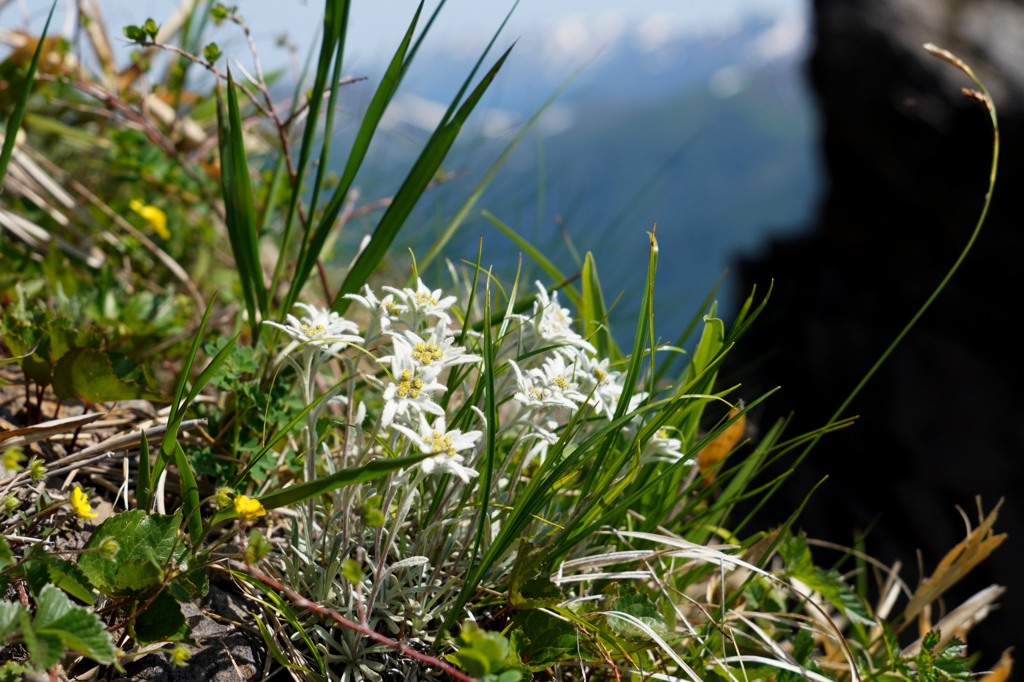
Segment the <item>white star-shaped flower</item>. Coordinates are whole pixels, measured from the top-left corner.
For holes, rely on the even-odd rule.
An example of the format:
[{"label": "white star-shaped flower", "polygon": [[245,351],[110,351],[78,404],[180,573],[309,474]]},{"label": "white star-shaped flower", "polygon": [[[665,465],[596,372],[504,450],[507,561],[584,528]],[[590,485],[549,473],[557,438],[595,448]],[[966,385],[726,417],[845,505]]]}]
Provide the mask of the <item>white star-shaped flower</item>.
[{"label": "white star-shaped flower", "polygon": [[421,417],[419,433],[396,423],[393,427],[408,436],[423,453],[436,455],[419,462],[419,466],[425,475],[451,473],[466,483],[479,474],[473,469],[463,465],[464,457],[459,453],[473,448],[482,435],[482,431],[471,431],[463,433],[460,429],[447,430],[444,414],[436,418],[432,426],[428,426],[426,419]]},{"label": "white star-shaped flower", "polygon": [[296,306],[306,311],[307,315],[300,318],[290,314],[286,316],[287,325],[265,320],[264,324],[280,329],[297,341],[318,347],[330,354],[338,353],[350,344],[363,342],[356,324],[342,317],[336,312],[297,302]]}]

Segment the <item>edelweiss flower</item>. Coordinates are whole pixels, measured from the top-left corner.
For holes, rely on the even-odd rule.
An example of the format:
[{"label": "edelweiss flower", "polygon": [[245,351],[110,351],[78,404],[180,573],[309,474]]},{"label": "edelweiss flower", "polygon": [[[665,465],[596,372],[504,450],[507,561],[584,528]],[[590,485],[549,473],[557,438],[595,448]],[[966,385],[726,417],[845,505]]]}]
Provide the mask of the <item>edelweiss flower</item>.
[{"label": "edelweiss flower", "polygon": [[421,414],[427,412],[437,415],[444,415],[444,410],[434,402],[431,393],[447,390],[445,386],[436,381],[439,370],[418,365],[412,355],[412,347],[400,337],[395,337],[394,349],[395,353],[387,358],[392,368],[391,374],[392,382],[385,390],[383,396],[385,403],[381,419],[384,426],[390,425],[396,416],[403,415],[411,408]]},{"label": "edelweiss flower", "polygon": [[399,318],[409,310],[408,306],[395,302],[395,295],[390,293],[378,300],[368,284],[363,286],[364,295],[352,294],[345,294],[345,297],[358,303],[373,313],[381,331],[387,331],[390,327],[392,322]]},{"label": "edelweiss flower", "polygon": [[509,361],[516,375],[518,391],[514,394],[514,399],[524,405],[533,407],[550,406],[564,407],[574,409],[587,398],[577,390],[577,385],[573,379],[572,368],[566,366],[565,357],[555,352],[547,358],[540,369],[535,368],[527,370],[526,375],[514,361]]},{"label": "edelweiss flower", "polygon": [[297,318],[290,314],[286,316],[287,325],[271,321],[264,321],[265,324],[282,330],[297,341],[314,345],[331,354],[338,353],[349,344],[362,342],[363,338],[357,334],[358,328],[354,323],[342,317],[336,312],[297,302],[296,307],[300,307],[308,313],[308,317]]},{"label": "edelweiss flower", "polygon": [[[455,345],[455,338],[453,334],[448,333],[446,321],[440,320],[426,339],[411,331],[405,331],[400,334],[392,333],[395,345],[404,344],[409,346],[411,356],[418,367],[434,369],[439,373],[448,367],[459,364],[482,362],[482,357],[466,353],[466,348]],[[381,362],[390,360],[390,355],[380,358]]]},{"label": "edelweiss flower", "polygon": [[441,415],[435,419],[433,426],[429,426],[421,415],[419,433],[397,424],[393,427],[409,437],[423,453],[436,455],[420,462],[419,466],[425,475],[450,473],[457,476],[465,483],[479,474],[474,469],[462,465],[464,458],[459,452],[472,449],[482,435],[482,431],[471,431],[464,433],[460,429],[446,430],[445,416]]},{"label": "edelweiss flower", "polygon": [[621,373],[609,368],[610,361],[607,357],[599,361],[578,350],[575,354],[577,371],[575,376],[578,380],[580,392],[588,396],[589,401],[594,407],[595,414],[599,415],[604,413],[610,420],[613,416],[623,387],[619,385]]},{"label": "edelweiss flower", "polygon": [[422,321],[429,317],[434,317],[450,324],[450,317],[446,310],[457,301],[454,296],[444,296],[441,289],[431,290],[423,283],[421,279],[417,279],[417,288],[414,290],[410,288],[398,289],[386,286],[382,288],[398,297],[409,308],[410,316],[409,325],[415,328]]},{"label": "edelweiss flower", "polygon": [[668,428],[661,428],[645,443],[641,459],[643,461],[657,461],[676,462],[684,458],[685,454],[681,450],[681,439],[673,438]]},{"label": "edelweiss flower", "polygon": [[560,306],[557,291],[551,293],[550,298],[546,289],[541,282],[536,281],[538,291],[534,305],[534,314],[532,320],[534,332],[544,345],[571,346],[585,350],[592,354],[596,352],[595,348],[572,329],[571,325],[573,320],[569,310]]}]

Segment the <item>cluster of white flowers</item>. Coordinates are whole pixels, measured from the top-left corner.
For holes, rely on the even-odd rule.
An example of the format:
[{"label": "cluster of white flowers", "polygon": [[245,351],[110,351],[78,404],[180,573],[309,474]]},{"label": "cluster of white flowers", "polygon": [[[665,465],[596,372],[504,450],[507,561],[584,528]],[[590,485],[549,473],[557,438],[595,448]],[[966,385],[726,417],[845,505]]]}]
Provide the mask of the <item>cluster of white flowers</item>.
[{"label": "cluster of white flowers", "polygon": [[[532,316],[522,317],[525,358],[533,365],[526,369],[521,362],[509,360],[515,379],[514,401],[521,407],[520,422],[532,422],[538,443],[532,451],[543,457],[547,445],[554,442],[558,421],[550,418],[559,408],[569,415],[586,406],[597,416],[613,419],[623,392],[622,374],[612,369],[610,359],[597,357],[595,347],[574,330],[572,314],[559,303],[557,292],[549,293],[540,282],[536,282],[537,292]],[[684,458],[680,439],[672,437],[668,429],[661,429],[645,443],[642,455],[645,461],[678,461]],[[648,394],[641,392],[631,395],[628,412],[634,411],[646,401]],[[625,427],[626,434],[632,437],[640,426],[643,417],[638,415]]]},{"label": "cluster of white flowers", "polygon": [[[288,350],[303,349],[305,364],[290,359],[303,373],[307,385],[312,386],[317,364],[313,360],[340,356],[351,345],[373,352],[376,362],[374,371],[364,375],[367,384],[379,388],[384,406],[372,426],[376,433],[391,434],[392,445],[415,449],[432,456],[419,464],[421,474],[451,474],[467,484],[478,473],[473,467],[480,450],[481,430],[448,429],[447,393],[453,368],[481,363],[483,359],[459,343],[453,330],[451,309],[456,299],[417,280],[415,288],[382,287],[381,298],[369,287],[347,297],[370,314],[362,334],[358,325],[334,312],[299,303],[304,317],[287,316],[285,323],[266,322],[294,339]],[[589,409],[590,415],[613,420],[623,392],[623,374],[613,369],[610,359],[597,357],[595,347],[575,331],[571,312],[560,304],[557,292],[550,292],[539,282],[531,316],[514,316],[519,325],[518,359],[507,359],[509,372],[498,371],[500,396],[511,398],[512,413],[506,411],[502,431],[517,425],[523,427],[523,438],[532,442],[525,456],[544,458],[550,445],[558,441],[558,432],[579,409]],[[678,461],[684,458],[679,439],[663,428],[645,442],[644,460]],[[354,406],[351,425],[360,432],[366,416],[365,404],[354,396],[338,395],[333,401]],[[631,438],[642,425],[642,415],[636,416],[623,430]],[[644,392],[630,397],[629,411],[636,411],[648,397]],[[352,373],[361,359],[370,353],[353,354]],[[485,417],[474,406],[473,412],[481,424]],[[473,375],[462,368],[454,370],[464,377]]]}]

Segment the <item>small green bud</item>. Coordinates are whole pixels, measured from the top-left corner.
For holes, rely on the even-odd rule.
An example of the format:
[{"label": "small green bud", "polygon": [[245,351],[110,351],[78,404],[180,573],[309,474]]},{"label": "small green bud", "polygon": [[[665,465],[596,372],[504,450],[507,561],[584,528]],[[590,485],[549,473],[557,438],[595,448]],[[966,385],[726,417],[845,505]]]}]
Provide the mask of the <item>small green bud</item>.
[{"label": "small green bud", "polygon": [[159,32],[159,27],[156,23],[152,18],[148,18],[145,23],[143,27],[144,32],[151,38],[155,39],[155,38]]},{"label": "small green bud", "polygon": [[249,533],[248,543],[244,552],[244,559],[247,564],[255,564],[267,556],[273,547],[258,529],[254,529]]},{"label": "small green bud", "polygon": [[126,38],[137,43],[145,43],[147,39],[147,35],[145,31],[142,27],[134,25],[127,25],[123,28],[123,32]]},{"label": "small green bud", "polygon": [[359,511],[361,519],[366,527],[375,528],[382,526],[386,520],[383,512],[380,507],[383,498],[379,495],[375,495],[361,502]]},{"label": "small green bud", "polygon": [[222,55],[221,51],[215,42],[211,42],[203,48],[203,57],[211,64],[216,62]]},{"label": "small green bud", "polygon": [[35,482],[41,481],[47,476],[47,471],[45,466],[41,459],[37,458],[33,458],[30,462],[28,468],[30,479]]},{"label": "small green bud", "polygon": [[11,514],[20,507],[20,502],[12,495],[9,494],[4,496],[0,502],[0,506],[2,506],[3,510],[6,514]]},{"label": "small green bud", "polygon": [[221,509],[231,506],[235,493],[233,489],[225,486],[218,489],[215,496],[215,502],[218,508]]},{"label": "small green bud", "polygon": [[102,540],[99,546],[99,551],[102,556],[108,560],[114,560],[119,552],[121,547],[118,541],[111,537],[109,537]]},{"label": "small green bud", "polygon": [[353,585],[359,585],[366,577],[361,568],[360,563],[352,559],[344,559],[342,566],[342,575]]}]

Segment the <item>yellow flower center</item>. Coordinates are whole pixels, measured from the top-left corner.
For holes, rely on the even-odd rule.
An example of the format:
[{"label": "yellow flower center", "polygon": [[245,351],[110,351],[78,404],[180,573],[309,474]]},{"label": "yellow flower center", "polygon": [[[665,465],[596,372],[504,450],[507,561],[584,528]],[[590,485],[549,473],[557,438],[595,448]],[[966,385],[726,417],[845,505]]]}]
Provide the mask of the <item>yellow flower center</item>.
[{"label": "yellow flower center", "polygon": [[600,384],[607,378],[607,373],[600,368],[594,368],[593,375]]},{"label": "yellow flower center", "polygon": [[553,379],[552,383],[560,389],[565,390],[569,388],[569,383],[563,375],[559,375]]},{"label": "yellow flower center", "polygon": [[457,453],[452,444],[452,440],[451,436],[437,432],[432,432],[429,442],[434,453],[443,454],[453,456]]},{"label": "yellow flower center", "polygon": [[397,392],[400,397],[404,398],[408,396],[414,399],[418,398],[420,392],[423,387],[422,380],[414,376],[412,370],[406,369],[401,373],[399,382],[397,384]]},{"label": "yellow flower center", "polygon": [[536,400],[542,400],[544,396],[543,392],[539,389],[535,387],[530,389],[531,396]]},{"label": "yellow flower center", "polygon": [[443,353],[435,343],[431,342],[418,342],[415,347],[412,353],[413,358],[425,365],[429,365],[434,361],[440,361],[443,357]]},{"label": "yellow flower center", "polygon": [[321,324],[311,325],[304,322],[300,324],[300,331],[307,336],[311,338],[323,336],[326,332],[326,328]]},{"label": "yellow flower center", "polygon": [[419,306],[435,305],[439,304],[437,298],[433,296],[430,292],[421,292],[416,294],[416,301]]}]

